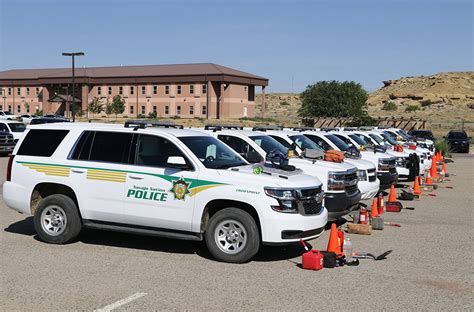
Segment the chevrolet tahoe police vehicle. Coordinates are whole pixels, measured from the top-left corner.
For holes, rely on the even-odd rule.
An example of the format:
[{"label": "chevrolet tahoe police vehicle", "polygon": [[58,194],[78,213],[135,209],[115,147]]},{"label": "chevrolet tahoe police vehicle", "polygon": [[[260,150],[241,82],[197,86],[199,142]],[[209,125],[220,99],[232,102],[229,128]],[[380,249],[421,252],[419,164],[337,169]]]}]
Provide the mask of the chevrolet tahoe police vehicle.
[{"label": "chevrolet tahoe police vehicle", "polygon": [[[357,169],[352,165],[345,163],[337,163],[314,159],[314,160],[301,159],[297,157],[290,157],[288,163],[303,170],[306,174],[317,177],[322,183],[325,194],[324,201],[324,205],[328,211],[329,220],[335,220],[359,208],[359,202],[361,198],[361,193],[358,187]],[[244,158],[251,163],[260,163],[265,160],[266,156],[273,151],[277,151],[283,154],[288,154],[288,149],[270,136],[263,132],[249,130],[245,130],[241,127],[230,125],[206,125],[204,132],[209,133],[228,145],[237,152]]]},{"label": "chevrolet tahoe police vehicle", "polygon": [[[298,131],[286,130],[279,126],[257,126],[252,129],[256,130],[263,131],[281,144],[289,149],[291,149],[301,158],[308,159],[306,156],[309,150],[313,150],[322,154],[325,152],[321,147],[305,136]],[[375,166],[369,162],[361,160],[358,158],[346,155],[344,162],[357,167],[358,187],[361,193],[361,199],[371,199],[378,193],[380,184],[379,180],[377,179]],[[320,160],[323,165],[328,162]]]},{"label": "chevrolet tahoe police vehicle", "polygon": [[73,241],[84,227],[192,240],[205,240],[211,254],[220,261],[239,263],[250,260],[258,251],[261,244],[283,244],[316,238],[321,235],[327,222],[328,215],[323,203],[322,184],[317,178],[302,174],[301,170],[286,171],[263,167],[255,168],[219,140],[204,133],[137,121],[127,122],[125,126],[83,123],[60,123],[29,126],[9,158],[6,181],[3,186],[3,197],[7,206],[16,211],[34,216],[34,225],[40,239],[48,243],[64,244]]}]

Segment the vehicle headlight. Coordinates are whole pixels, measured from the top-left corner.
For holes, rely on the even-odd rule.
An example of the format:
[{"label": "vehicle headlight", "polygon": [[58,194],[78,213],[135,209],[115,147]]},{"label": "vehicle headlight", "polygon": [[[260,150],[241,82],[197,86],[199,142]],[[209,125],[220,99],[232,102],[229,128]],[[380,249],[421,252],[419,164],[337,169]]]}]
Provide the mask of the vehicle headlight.
[{"label": "vehicle headlight", "polygon": [[266,195],[273,198],[277,199],[279,206],[270,206],[274,211],[286,213],[298,213],[297,201],[296,192],[295,190],[291,190],[274,188],[265,188],[264,190]]},{"label": "vehicle headlight", "polygon": [[335,191],[341,191],[345,190],[345,173],[332,172],[328,172],[328,182],[327,186],[328,190]]},{"label": "vehicle headlight", "polygon": [[406,165],[406,159],[403,157],[397,157],[396,160],[396,166],[399,167],[405,167]]},{"label": "vehicle headlight", "polygon": [[361,181],[367,181],[367,171],[365,170],[358,170],[357,172],[358,180]]}]

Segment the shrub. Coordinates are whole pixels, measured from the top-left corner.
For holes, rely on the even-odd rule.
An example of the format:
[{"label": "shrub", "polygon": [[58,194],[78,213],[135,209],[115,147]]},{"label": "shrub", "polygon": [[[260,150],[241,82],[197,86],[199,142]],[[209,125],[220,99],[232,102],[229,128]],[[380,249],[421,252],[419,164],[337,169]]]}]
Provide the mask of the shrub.
[{"label": "shrub", "polygon": [[280,104],[282,106],[288,106],[291,104],[285,100],[286,101],[281,101]]},{"label": "shrub", "polygon": [[148,114],[148,118],[152,119],[156,119],[157,117],[157,112],[151,112]]},{"label": "shrub", "polygon": [[387,102],[383,105],[382,110],[391,111],[395,111],[397,110],[397,106],[396,103],[392,102],[393,101],[389,101]]},{"label": "shrub", "polygon": [[419,105],[415,105],[417,104],[413,105],[409,105],[405,108],[405,112],[414,112],[420,109]]},{"label": "shrub", "polygon": [[142,118],[140,119],[146,118],[146,116],[142,114],[139,114],[138,113],[137,118]]},{"label": "shrub", "polygon": [[272,118],[268,118],[254,117],[241,117],[243,118],[239,118],[239,120],[244,121],[264,122],[276,122],[278,121]]},{"label": "shrub", "polygon": [[345,126],[350,127],[370,126],[376,126],[377,124],[377,120],[368,115],[361,115],[363,116],[356,117],[349,122],[345,124]]},{"label": "shrub", "polygon": [[436,151],[441,151],[444,157],[445,156],[451,153],[451,150],[449,145],[444,139],[440,138],[439,138],[435,140],[435,147]]},{"label": "shrub", "polygon": [[172,119],[181,119],[181,117],[177,115],[169,117]]}]

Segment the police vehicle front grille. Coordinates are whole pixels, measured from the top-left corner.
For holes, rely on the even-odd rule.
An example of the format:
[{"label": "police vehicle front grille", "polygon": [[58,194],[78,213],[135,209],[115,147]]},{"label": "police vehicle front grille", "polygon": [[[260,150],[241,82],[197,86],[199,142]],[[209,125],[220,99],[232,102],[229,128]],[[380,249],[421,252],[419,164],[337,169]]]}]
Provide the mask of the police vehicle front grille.
[{"label": "police vehicle front grille", "polygon": [[0,136],[0,143],[13,143],[14,141],[14,140],[13,136],[9,135],[2,135],[4,136]]},{"label": "police vehicle front grille", "polygon": [[358,179],[357,173],[355,170],[354,172],[346,174],[345,177],[346,187],[345,185],[345,190],[347,194],[352,194],[358,191],[357,183]]},{"label": "police vehicle front grille", "polygon": [[351,194],[353,194],[357,192],[358,191],[358,187],[356,183],[355,185],[346,186],[345,189],[346,193],[350,195]]},{"label": "police vehicle front grille", "polygon": [[320,213],[323,207],[321,202],[318,203],[316,200],[311,200],[303,202],[304,214],[307,215],[315,215]]}]

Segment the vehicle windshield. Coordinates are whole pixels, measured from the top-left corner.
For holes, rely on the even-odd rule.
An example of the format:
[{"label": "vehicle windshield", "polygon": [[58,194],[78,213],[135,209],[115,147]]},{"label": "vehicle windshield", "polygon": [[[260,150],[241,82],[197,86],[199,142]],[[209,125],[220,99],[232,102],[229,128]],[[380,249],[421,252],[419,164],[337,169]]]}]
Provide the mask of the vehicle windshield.
[{"label": "vehicle windshield", "polygon": [[389,144],[394,145],[398,144],[398,143],[392,136],[385,132],[381,134],[383,137]]},{"label": "vehicle windshield", "polygon": [[12,113],[8,111],[7,111],[2,112],[6,115],[12,115]]},{"label": "vehicle windshield", "polygon": [[314,142],[307,137],[303,135],[293,135],[288,137],[302,150],[309,149],[324,150],[320,147]]},{"label": "vehicle windshield", "polygon": [[347,144],[339,138],[332,134],[329,134],[325,135],[332,143],[336,145],[339,150],[344,151],[348,151],[349,149],[349,145]]},{"label": "vehicle windshield", "polygon": [[467,139],[467,137],[466,133],[460,132],[451,132],[448,134],[448,138],[451,139]]},{"label": "vehicle windshield", "polygon": [[24,132],[26,130],[26,126],[22,123],[9,123],[8,125],[10,128],[12,132]]},{"label": "vehicle windshield", "polygon": [[360,137],[355,134],[349,134],[348,136],[359,145],[367,145],[368,143],[365,139]]},{"label": "vehicle windshield", "polygon": [[262,135],[258,136],[250,136],[251,139],[258,145],[267,153],[277,150],[283,153],[283,154],[287,154],[288,153],[288,149],[277,141],[271,137],[266,135]]},{"label": "vehicle windshield", "polygon": [[433,137],[433,135],[431,131],[416,130],[411,132],[412,136],[419,137],[417,138],[432,139]]},{"label": "vehicle windshield", "polygon": [[375,134],[372,133],[368,135],[370,136],[370,137],[375,140],[378,144],[383,145],[385,144],[384,140],[379,136]]},{"label": "vehicle windshield", "polygon": [[401,130],[397,130],[396,133],[401,136],[404,140],[408,140],[409,141],[411,140],[411,136],[406,133],[406,132]]},{"label": "vehicle windshield", "polygon": [[215,169],[226,169],[238,166],[246,165],[247,163],[243,160],[231,149],[226,145],[214,137],[208,136],[192,136],[188,137],[180,137],[179,140],[185,144],[190,149],[206,168]]}]

